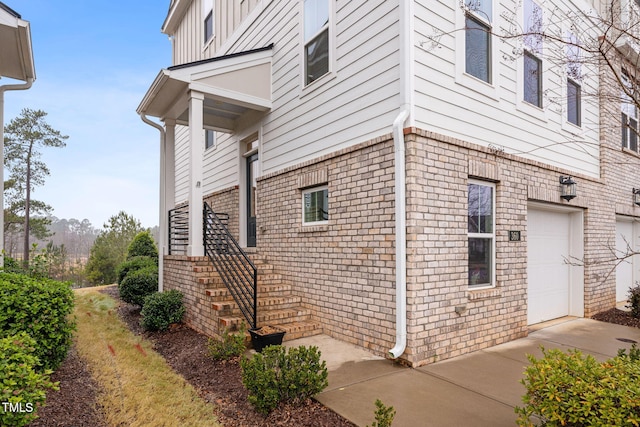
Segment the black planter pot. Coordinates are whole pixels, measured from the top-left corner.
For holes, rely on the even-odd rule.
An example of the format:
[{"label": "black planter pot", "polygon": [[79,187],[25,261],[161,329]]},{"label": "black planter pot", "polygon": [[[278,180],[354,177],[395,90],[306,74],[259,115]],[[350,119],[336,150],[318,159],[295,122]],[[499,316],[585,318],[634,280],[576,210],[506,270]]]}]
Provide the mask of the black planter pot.
[{"label": "black planter pot", "polygon": [[255,329],[248,329],[251,337],[252,346],[255,351],[260,352],[266,347],[270,345],[281,345],[285,334],[285,330],[278,330],[278,332],[271,333],[267,334],[260,334],[259,332],[261,328]]}]

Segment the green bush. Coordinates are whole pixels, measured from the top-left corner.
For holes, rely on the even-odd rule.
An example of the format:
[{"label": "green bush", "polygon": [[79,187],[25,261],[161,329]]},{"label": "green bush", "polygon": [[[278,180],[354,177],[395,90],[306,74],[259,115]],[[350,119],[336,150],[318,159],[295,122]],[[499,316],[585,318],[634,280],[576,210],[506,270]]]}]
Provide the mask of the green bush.
[{"label": "green bush", "polygon": [[528,355],[531,365],[525,370],[525,377],[522,381],[527,391],[523,397],[524,407],[516,407],[516,412],[519,416],[517,422],[521,426],[532,426],[531,417],[540,418],[545,426],[637,426],[640,422],[640,363],[631,356],[620,355],[601,363],[590,355],[584,357],[580,351],[576,350],[565,353],[559,350],[543,350],[544,357],[540,360]]},{"label": "green bush", "polygon": [[395,416],[396,412],[393,406],[387,407],[380,399],[376,399],[375,403],[376,411],[374,412],[375,420],[371,427],[391,427],[393,420]]},{"label": "green bush", "polygon": [[626,306],[626,308],[630,309],[632,316],[636,318],[640,317],[640,284],[636,283],[635,286],[629,288],[628,293],[628,303]]},{"label": "green bush", "polygon": [[118,287],[120,296],[122,300],[128,303],[143,306],[145,297],[146,297],[158,291],[158,267],[150,266],[133,271],[126,275]]},{"label": "green bush", "polygon": [[25,331],[18,334],[0,338],[0,403],[0,426],[25,426],[35,419],[37,406],[44,403],[47,389],[58,389],[57,385],[49,381],[50,370],[38,372],[39,360],[35,354],[36,342]]},{"label": "green bush", "polygon": [[147,256],[137,256],[131,258],[124,262],[119,265],[116,271],[117,283],[120,284],[124,279],[129,272],[136,271],[148,267],[153,267],[158,268],[158,264],[157,259]]},{"label": "green bush", "polygon": [[156,292],[147,296],[144,300],[144,304],[141,313],[142,316],[141,323],[145,330],[154,331],[163,331],[167,329],[171,323],[177,323],[181,321],[184,315],[185,311],[183,304],[183,294],[176,290],[170,290],[165,292]]},{"label": "green bush", "polygon": [[71,344],[72,335],[75,325],[70,316],[73,309],[73,294],[70,283],[53,281],[49,279],[37,279],[14,273],[0,273],[0,337],[15,335],[23,331],[27,332],[36,342],[35,353],[39,360],[39,366],[45,369],[56,369],[64,359]]},{"label": "green bush", "polygon": [[216,360],[228,360],[242,355],[246,350],[246,328],[243,324],[238,331],[232,333],[227,329],[225,329],[222,336],[222,340],[210,339],[208,341],[208,350],[209,356]]},{"label": "green bush", "polygon": [[267,414],[278,406],[279,402],[287,402],[295,404],[300,404],[323,390],[328,385],[326,363],[320,360],[321,354],[315,346],[309,347],[302,346],[286,350],[283,346],[275,345],[266,347],[261,353],[257,353],[250,359],[241,359],[242,380],[249,393],[248,399],[260,413]]},{"label": "green bush", "polygon": [[138,233],[128,247],[127,252],[127,260],[139,256],[145,256],[153,258],[156,260],[158,259],[158,251],[155,244],[153,239],[149,231],[145,231]]}]

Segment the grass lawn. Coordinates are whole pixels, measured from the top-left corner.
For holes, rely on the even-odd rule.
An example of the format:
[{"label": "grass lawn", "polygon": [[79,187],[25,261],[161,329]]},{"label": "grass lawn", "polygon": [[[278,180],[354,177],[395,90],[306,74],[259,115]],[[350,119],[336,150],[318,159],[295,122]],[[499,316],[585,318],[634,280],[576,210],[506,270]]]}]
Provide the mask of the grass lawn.
[{"label": "grass lawn", "polygon": [[77,318],[76,346],[79,354],[86,363],[92,375],[102,389],[98,398],[109,426],[220,426],[213,414],[213,407],[198,396],[194,388],[171,369],[162,357],[153,351],[150,343],[139,336],[135,336],[117,316],[115,301],[107,295],[100,293],[94,287],[76,290],[75,314]]}]

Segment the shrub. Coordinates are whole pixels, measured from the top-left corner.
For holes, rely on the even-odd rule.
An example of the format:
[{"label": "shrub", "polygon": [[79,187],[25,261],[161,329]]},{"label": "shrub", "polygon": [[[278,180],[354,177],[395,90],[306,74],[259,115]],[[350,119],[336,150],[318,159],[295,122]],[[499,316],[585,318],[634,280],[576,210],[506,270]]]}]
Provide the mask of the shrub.
[{"label": "shrub", "polygon": [[127,274],[119,286],[119,291],[121,299],[128,303],[140,306],[144,306],[144,298],[158,291],[158,267],[145,267]]},{"label": "shrub", "polygon": [[532,364],[525,370],[525,377],[522,381],[527,391],[523,397],[524,407],[516,407],[516,412],[519,416],[517,422],[521,426],[533,426],[530,418],[534,416],[541,419],[545,426],[631,426],[640,424],[640,364],[630,356],[624,355],[615,357],[605,362],[600,363],[591,355],[584,357],[580,351],[574,350],[566,354],[559,350],[543,350],[544,357],[539,360],[532,356],[527,356]]},{"label": "shrub", "polygon": [[145,330],[154,331],[163,331],[167,329],[170,324],[180,322],[184,316],[185,310],[183,303],[183,294],[176,290],[170,290],[165,292],[156,292],[147,296],[144,300],[144,304],[141,313],[142,316],[141,323]]},{"label": "shrub", "polygon": [[156,260],[158,259],[158,251],[155,244],[153,239],[149,231],[145,231],[138,233],[128,247],[127,252],[127,260],[139,256],[145,256],[150,257]]},{"label": "shrub", "polygon": [[117,283],[120,284],[124,279],[129,272],[136,271],[148,267],[153,267],[157,268],[158,264],[157,259],[147,256],[137,256],[131,258],[124,262],[119,265],[116,271]]},{"label": "shrub", "polygon": [[208,339],[208,350],[209,356],[216,360],[228,360],[242,355],[246,350],[246,329],[243,323],[239,330],[233,333],[232,333],[227,329],[225,329],[222,336],[222,340]]},{"label": "shrub", "polygon": [[71,344],[72,334],[75,326],[74,322],[70,317],[73,307],[74,298],[70,283],[53,281],[49,279],[36,279],[23,275],[11,273],[0,273],[0,337],[15,335],[23,331],[27,332],[36,342],[34,355],[38,357],[40,367],[46,369],[56,369],[64,359]]},{"label": "shrub", "polygon": [[282,346],[267,346],[261,353],[257,353],[250,359],[241,359],[242,380],[249,393],[248,399],[260,413],[267,414],[282,402],[300,404],[321,391],[328,386],[326,363],[320,360],[321,354],[315,346],[309,347],[301,346],[287,350]]},{"label": "shrub", "polygon": [[632,316],[636,318],[640,317],[640,284],[636,283],[635,286],[629,288],[628,293],[628,303],[625,308],[630,308]]},{"label": "shrub", "polygon": [[36,418],[36,407],[45,401],[47,389],[57,389],[57,385],[49,381],[50,369],[39,373],[37,368],[39,361],[35,354],[36,342],[25,331],[0,339],[0,400],[3,404],[0,408],[0,426],[25,426]]},{"label": "shrub", "polygon": [[393,406],[387,407],[380,399],[376,399],[375,403],[376,411],[374,412],[375,420],[371,427],[391,427],[394,418],[396,413]]}]

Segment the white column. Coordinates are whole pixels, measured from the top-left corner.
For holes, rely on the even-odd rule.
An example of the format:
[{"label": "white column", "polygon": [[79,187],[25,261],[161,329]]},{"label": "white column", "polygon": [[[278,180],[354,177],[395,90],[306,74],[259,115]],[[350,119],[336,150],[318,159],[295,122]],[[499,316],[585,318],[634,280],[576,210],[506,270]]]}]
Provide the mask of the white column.
[{"label": "white column", "polygon": [[203,173],[203,160],[204,148],[203,113],[204,95],[199,92],[191,91],[189,102],[190,165],[189,192],[189,244],[187,252],[189,256],[204,256],[203,235],[203,191],[202,187]]}]

